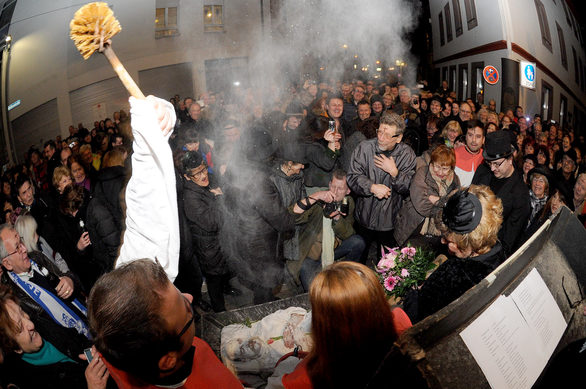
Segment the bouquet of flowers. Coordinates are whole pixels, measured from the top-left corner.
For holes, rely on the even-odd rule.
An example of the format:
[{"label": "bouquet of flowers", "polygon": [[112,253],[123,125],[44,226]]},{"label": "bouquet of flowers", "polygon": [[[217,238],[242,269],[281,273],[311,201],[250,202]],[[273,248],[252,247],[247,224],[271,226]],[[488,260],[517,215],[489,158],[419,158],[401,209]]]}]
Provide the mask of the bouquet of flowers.
[{"label": "bouquet of flowers", "polygon": [[418,288],[425,280],[428,272],[436,267],[434,263],[434,253],[430,251],[408,246],[401,249],[397,247],[390,249],[386,247],[381,250],[382,257],[377,266],[376,270],[383,286],[388,297],[392,296],[402,298],[412,289]]}]

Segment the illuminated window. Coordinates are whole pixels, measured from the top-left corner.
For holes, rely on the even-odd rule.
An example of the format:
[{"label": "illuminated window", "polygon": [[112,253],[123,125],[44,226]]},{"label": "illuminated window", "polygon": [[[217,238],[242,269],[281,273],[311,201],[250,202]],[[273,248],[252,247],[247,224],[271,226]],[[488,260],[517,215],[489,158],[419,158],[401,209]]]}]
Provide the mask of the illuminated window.
[{"label": "illuminated window", "polygon": [[546,82],[542,80],[541,103],[541,110],[540,114],[543,121],[549,121],[551,118],[551,110],[553,103],[553,89],[551,85]]},{"label": "illuminated window", "polygon": [[204,27],[204,32],[220,32],[224,31],[223,14],[223,5],[204,5],[203,9]]},{"label": "illuminated window", "polygon": [[179,35],[178,26],[178,6],[171,6],[165,7],[170,2],[161,1],[157,1],[157,5],[155,13],[155,38],[159,38],[170,37],[174,36]]}]

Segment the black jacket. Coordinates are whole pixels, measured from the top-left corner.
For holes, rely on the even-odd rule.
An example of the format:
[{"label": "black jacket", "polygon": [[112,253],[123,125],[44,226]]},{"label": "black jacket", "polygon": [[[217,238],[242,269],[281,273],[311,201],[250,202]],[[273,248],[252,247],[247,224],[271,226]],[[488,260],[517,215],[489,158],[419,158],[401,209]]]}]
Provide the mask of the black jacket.
[{"label": "black jacket", "polygon": [[219,235],[222,218],[221,211],[221,206],[222,196],[216,196],[210,190],[210,186],[206,187],[202,187],[191,181],[183,180],[183,199],[185,216],[191,233],[191,239],[195,253],[204,274],[217,275],[222,275],[227,273],[227,266],[221,249]]},{"label": "black jacket", "polygon": [[102,274],[111,270],[118,255],[118,251],[121,243],[121,235],[124,228],[124,220],[120,197],[126,181],[125,167],[121,166],[113,166],[100,170],[95,183],[93,194],[87,208],[87,228],[93,247],[93,260],[100,268]]},{"label": "black jacket", "polygon": [[[76,216],[66,215],[59,212],[56,221],[56,228],[59,234],[59,241],[53,246],[63,257],[72,271],[79,276],[87,294],[101,273],[100,266],[93,261],[93,243],[81,251],[77,249],[77,244],[81,236],[87,228],[86,224],[87,218],[87,209],[90,197],[88,192],[84,189],[84,200],[77,213]],[[79,221],[83,221],[83,227],[81,222]]]},{"label": "black jacket", "polygon": [[516,168],[510,177],[505,179],[497,179],[487,167],[483,164],[478,167],[473,178],[472,184],[481,185],[488,185],[497,197],[501,199],[503,207],[503,222],[500,230],[498,236],[503,245],[506,255],[511,255],[526,226],[531,210],[528,188],[524,182],[520,171]]},{"label": "black jacket", "polygon": [[227,257],[233,262],[239,277],[251,283],[269,288],[275,287],[281,284],[284,267],[284,263],[281,257],[282,234],[292,232],[294,228],[294,218],[281,203],[276,187],[269,177],[270,169],[267,165],[258,162],[242,161],[237,170],[230,170],[226,172],[225,203],[228,213],[223,232],[223,250],[227,250]]},{"label": "black jacket", "polygon": [[487,253],[476,257],[464,258],[451,257],[434,271],[419,290],[414,290],[407,295],[404,302],[403,308],[414,323],[421,320],[443,308],[458,298],[468,290],[477,284],[501,264],[506,259],[501,244],[499,242]]},{"label": "black jacket", "polygon": [[[27,294],[19,287],[15,285],[8,275],[5,270],[1,277],[1,283],[10,286],[18,299],[23,310],[32,318],[34,318],[45,315],[51,320],[49,316],[44,311],[43,307],[38,304]],[[28,254],[30,259],[36,262],[39,267],[43,267],[47,269],[51,275],[58,277],[65,276],[71,278],[74,283],[74,296],[72,297],[79,298],[81,302],[84,300],[83,291],[77,277],[70,272],[64,273],[60,270],[55,263],[46,258],[44,254],[38,251],[33,251]]]}]

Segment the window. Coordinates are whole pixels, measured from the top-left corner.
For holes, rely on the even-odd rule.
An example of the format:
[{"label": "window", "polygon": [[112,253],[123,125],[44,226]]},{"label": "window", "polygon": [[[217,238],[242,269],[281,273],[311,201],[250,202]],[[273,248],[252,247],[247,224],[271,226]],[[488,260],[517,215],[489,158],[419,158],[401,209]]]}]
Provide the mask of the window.
[{"label": "window", "polygon": [[551,108],[553,104],[553,90],[550,84],[542,80],[541,103],[542,103],[541,108],[541,113],[542,121],[547,121],[551,120]]},{"label": "window", "polygon": [[179,35],[178,24],[178,1],[160,0],[156,0],[155,23],[155,38],[161,38]]},{"label": "window", "polygon": [[560,94],[560,104],[559,119],[559,123],[563,126],[564,126],[568,123],[565,123],[567,108],[567,98],[562,94]]},{"label": "window", "polygon": [[447,40],[448,42],[452,41],[453,37],[452,33],[451,16],[450,6],[449,3],[446,3],[444,10],[446,22],[446,30]]},{"label": "window", "polygon": [[584,90],[584,75],[583,71],[584,69],[584,65],[582,65],[582,58],[578,58],[579,63],[580,61],[580,65],[578,68],[578,73],[579,73],[583,76],[581,77],[580,78],[580,89]]},{"label": "window", "polygon": [[456,91],[456,77],[457,75],[456,70],[456,66],[454,65],[452,66],[450,66],[449,75],[449,86],[452,91]]},{"label": "window", "polygon": [[454,20],[456,37],[460,36],[463,32],[462,23],[461,12],[459,0],[452,0],[454,16]]},{"label": "window", "polygon": [[565,0],[562,0],[561,2],[564,10],[567,22],[570,27],[572,26],[572,22],[570,18],[570,14],[569,14]]},{"label": "window", "polygon": [[538,16],[539,23],[541,32],[542,40],[543,45],[551,52],[552,52],[551,36],[548,24],[546,12],[543,3],[539,0],[534,0]]},{"label": "window", "polygon": [[468,30],[470,30],[478,25],[477,20],[475,4],[475,0],[464,0],[465,5],[465,9],[468,27]]},{"label": "window", "polygon": [[458,95],[461,100],[463,100],[467,98],[468,94],[468,65],[466,64],[463,64],[459,65],[459,76]]},{"label": "window", "polygon": [[440,33],[440,44],[441,46],[445,45],[444,26],[443,15],[441,11],[438,16]]},{"label": "window", "polygon": [[478,93],[482,93],[484,88],[484,81],[482,73],[484,68],[484,62],[475,62],[471,64],[471,78],[472,76],[471,85],[470,96],[475,97]]},{"label": "window", "polygon": [[580,80],[580,72],[578,66],[578,60],[575,48],[573,47],[572,46],[573,61],[574,65],[575,77],[575,81],[579,86]]},{"label": "window", "polygon": [[224,31],[223,16],[223,5],[204,5],[203,9],[204,27],[204,32],[220,32]]},{"label": "window", "polygon": [[568,69],[567,59],[565,43],[563,32],[563,31],[557,22],[556,21],[556,26],[558,34],[559,41],[560,47],[560,52],[561,60],[562,64],[565,69]]},{"label": "window", "polygon": [[448,67],[443,67],[442,70],[442,79],[440,83],[444,81],[448,81]]}]

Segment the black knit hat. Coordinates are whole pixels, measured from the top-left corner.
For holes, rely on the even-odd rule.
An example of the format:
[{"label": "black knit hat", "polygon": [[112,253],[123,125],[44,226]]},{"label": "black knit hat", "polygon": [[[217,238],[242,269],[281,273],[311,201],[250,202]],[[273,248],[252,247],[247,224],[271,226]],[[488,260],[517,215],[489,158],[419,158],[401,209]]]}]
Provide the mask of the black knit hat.
[{"label": "black knit hat", "polygon": [[460,190],[449,199],[443,209],[442,216],[443,223],[452,231],[456,233],[463,234],[469,233],[476,229],[479,224],[482,217],[482,207],[478,197],[467,190]]}]

